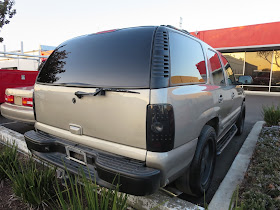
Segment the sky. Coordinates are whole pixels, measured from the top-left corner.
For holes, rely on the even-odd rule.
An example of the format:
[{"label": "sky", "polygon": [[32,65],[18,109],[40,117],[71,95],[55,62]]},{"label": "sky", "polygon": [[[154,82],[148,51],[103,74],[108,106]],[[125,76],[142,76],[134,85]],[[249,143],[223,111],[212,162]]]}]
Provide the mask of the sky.
[{"label": "sky", "polygon": [[256,24],[280,21],[280,0],[271,0],[267,1],[261,0],[177,0],[120,0],[116,1],[110,0],[82,0],[78,1],[70,0],[15,0],[14,8],[18,11],[9,24],[4,26],[0,31],[0,36],[5,39],[0,45],[0,51],[3,51],[5,44],[7,51],[20,50],[22,40],[24,51],[38,50],[40,45],[45,45],[56,46],[66,40],[80,35],[89,34],[111,29],[149,25],[172,25],[179,28],[180,17],[182,17],[182,28],[190,32],[214,29]]}]

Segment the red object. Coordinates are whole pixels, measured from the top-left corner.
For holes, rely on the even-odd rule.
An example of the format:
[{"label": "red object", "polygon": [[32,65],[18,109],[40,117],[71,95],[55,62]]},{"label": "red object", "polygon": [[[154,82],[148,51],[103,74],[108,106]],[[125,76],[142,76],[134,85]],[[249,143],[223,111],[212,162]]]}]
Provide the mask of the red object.
[{"label": "red object", "polygon": [[22,98],[22,105],[25,106],[33,107],[33,98]]},{"label": "red object", "polygon": [[12,95],[6,95],[5,93],[5,102],[9,103],[14,104],[14,96]]},{"label": "red object", "polygon": [[36,78],[38,74],[38,71],[33,71],[13,70],[1,70],[0,68],[0,103],[2,103],[5,101],[4,97],[6,88],[22,87],[29,86],[33,86],[35,83]]},{"label": "red object", "polygon": [[108,30],[95,33],[98,34],[107,33],[116,31],[118,29],[111,29],[113,30]]},{"label": "red object", "polygon": [[273,22],[271,23],[253,25],[236,27],[221,29],[201,31],[195,32],[190,33],[215,48],[221,48],[242,47],[250,46],[273,45],[280,45],[280,22]]}]

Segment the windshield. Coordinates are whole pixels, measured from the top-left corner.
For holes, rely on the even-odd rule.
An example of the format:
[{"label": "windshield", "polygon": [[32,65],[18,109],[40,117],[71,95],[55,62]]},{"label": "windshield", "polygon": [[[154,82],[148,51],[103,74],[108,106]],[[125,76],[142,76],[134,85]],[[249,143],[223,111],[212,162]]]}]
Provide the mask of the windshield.
[{"label": "windshield", "polygon": [[140,27],[136,28],[122,29],[107,33],[95,34],[87,35],[75,38],[67,41],[58,46],[47,60],[39,74],[37,79],[37,83],[44,83],[58,85],[84,86],[103,87],[126,88],[149,88],[150,76],[150,65],[153,35],[155,27]]}]

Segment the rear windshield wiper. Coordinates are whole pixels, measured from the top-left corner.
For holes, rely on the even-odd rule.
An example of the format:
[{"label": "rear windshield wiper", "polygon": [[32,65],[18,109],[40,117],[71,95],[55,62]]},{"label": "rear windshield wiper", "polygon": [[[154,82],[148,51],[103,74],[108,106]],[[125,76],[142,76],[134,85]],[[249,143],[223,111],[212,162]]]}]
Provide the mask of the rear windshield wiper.
[{"label": "rear windshield wiper", "polygon": [[96,92],[92,93],[90,93],[79,91],[75,92],[75,94],[78,98],[82,98],[84,96],[88,95],[97,96],[98,94],[103,95],[105,95],[105,91],[121,92],[129,93],[140,94],[140,92],[137,92],[124,89],[110,88],[98,88],[97,87]]},{"label": "rear windshield wiper", "polygon": [[54,85],[62,86],[75,87],[95,87],[93,85],[85,83],[70,82],[66,83],[55,83]]}]

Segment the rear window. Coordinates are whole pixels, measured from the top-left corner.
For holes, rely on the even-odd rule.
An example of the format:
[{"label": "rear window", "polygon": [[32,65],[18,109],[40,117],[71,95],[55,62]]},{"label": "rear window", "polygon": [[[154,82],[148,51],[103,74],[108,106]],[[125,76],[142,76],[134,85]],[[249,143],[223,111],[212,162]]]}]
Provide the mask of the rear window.
[{"label": "rear window", "polygon": [[37,83],[44,83],[58,85],[81,86],[104,87],[133,88],[148,88],[150,80],[150,66],[153,35],[155,27],[141,27],[137,28],[124,29],[106,33],[88,35],[79,37],[66,41],[56,48],[46,62],[37,79]]}]

